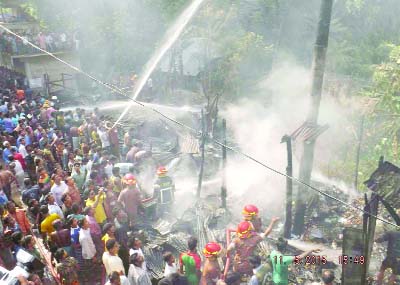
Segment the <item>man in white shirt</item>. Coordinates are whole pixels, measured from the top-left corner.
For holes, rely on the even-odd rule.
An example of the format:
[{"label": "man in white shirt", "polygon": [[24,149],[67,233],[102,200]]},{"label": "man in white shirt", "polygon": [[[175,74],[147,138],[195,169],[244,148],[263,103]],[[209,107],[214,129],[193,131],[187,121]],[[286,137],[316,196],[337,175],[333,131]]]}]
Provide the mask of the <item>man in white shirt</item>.
[{"label": "man in white shirt", "polygon": [[175,258],[171,252],[167,252],[163,254],[163,259],[166,264],[165,263],[164,277],[166,277],[170,276],[170,275],[178,272],[178,268],[175,262]]},{"label": "man in white shirt", "polygon": [[102,126],[100,126],[97,130],[97,132],[99,136],[102,146],[103,149],[107,149],[110,148],[111,144],[110,143],[109,135],[106,129]]},{"label": "man in white shirt", "polygon": [[59,39],[60,37],[61,47],[62,48],[66,48],[67,37],[65,33],[61,33]]},{"label": "man in white shirt", "polygon": [[122,260],[118,255],[118,253],[120,246],[117,241],[113,239],[109,239],[106,243],[106,245],[107,251],[103,253],[102,260],[106,270],[107,276],[110,276],[113,272],[117,272],[121,275],[120,276],[121,285],[130,285],[128,279],[125,275],[125,271]]},{"label": "man in white shirt", "polygon": [[141,240],[135,237],[131,237],[129,241],[128,240],[128,245],[131,247],[129,251],[129,256],[131,256],[135,253],[136,253],[140,256],[142,256],[144,260],[142,264],[142,268],[143,270],[147,270],[146,261],[145,261],[143,252],[141,249],[142,244]]},{"label": "man in white shirt", "polygon": [[109,275],[113,272],[115,271],[120,273],[120,275],[125,275],[125,271],[122,260],[121,259],[118,255],[118,253],[120,246],[116,240],[114,239],[109,239],[106,243],[106,245],[107,251],[103,253],[102,260],[106,270],[107,275]]},{"label": "man in white shirt", "polygon": [[20,191],[23,189],[24,185],[23,180],[24,182],[25,177],[25,173],[20,162],[18,160],[14,159],[13,155],[9,155],[8,158],[10,162],[10,169],[14,169],[15,173],[15,175],[18,185]]},{"label": "man in white shirt", "polygon": [[139,285],[151,285],[152,283],[149,275],[146,271],[142,269],[142,264],[144,261],[143,257],[138,255],[137,253],[136,253],[131,256],[130,257],[129,261],[130,263],[128,275],[128,279],[130,283],[130,284]]},{"label": "man in white shirt", "polygon": [[29,154],[27,153],[25,145],[26,143],[25,139],[22,138],[20,141],[20,145],[18,149],[18,151],[22,156],[24,158]]},{"label": "man in white shirt", "polygon": [[51,34],[48,34],[45,39],[46,45],[48,47],[49,51],[53,51],[54,50],[53,43],[54,42],[52,37]]},{"label": "man in white shirt", "polygon": [[85,219],[80,220],[79,223],[79,227],[81,228],[79,234],[79,243],[81,244],[82,250],[82,256],[84,260],[91,260],[95,257],[96,253],[96,248],[93,241],[92,237],[90,233],[89,223],[87,219],[83,218]]},{"label": "man in white shirt", "polygon": [[51,188],[50,192],[54,195],[55,200],[58,206],[63,204],[61,200],[61,198],[64,192],[67,191],[68,187],[66,184],[59,175],[56,175],[54,178],[54,184]]},{"label": "man in white shirt", "polygon": [[45,198],[48,204],[49,214],[51,214],[55,213],[62,219],[64,219],[64,215],[62,210],[60,206],[58,206],[53,195],[50,193],[48,194],[47,194]]}]

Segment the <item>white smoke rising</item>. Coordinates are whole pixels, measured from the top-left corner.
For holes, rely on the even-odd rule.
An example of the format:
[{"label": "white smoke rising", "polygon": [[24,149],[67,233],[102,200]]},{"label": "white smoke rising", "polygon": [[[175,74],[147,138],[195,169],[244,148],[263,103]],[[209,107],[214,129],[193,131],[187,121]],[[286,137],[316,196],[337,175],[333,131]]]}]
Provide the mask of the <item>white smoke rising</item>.
[{"label": "white smoke rising", "polygon": [[[287,156],[285,143],[280,143],[283,135],[290,134],[299,127],[304,121],[308,112],[311,76],[310,71],[291,63],[285,63],[278,67],[264,80],[260,84],[260,95],[254,99],[244,99],[235,104],[228,105],[222,112],[222,116],[227,119],[228,128],[240,149],[277,170],[286,173]],[[229,152],[227,168],[227,182],[229,202],[236,213],[240,213],[240,208],[247,203],[258,205],[261,211],[270,215],[274,214],[283,217],[286,189],[286,179],[241,156],[233,155]],[[326,157],[332,154],[331,146],[340,144],[346,137],[346,131],[343,125],[346,120],[343,109],[323,94],[323,99],[321,104],[319,125],[329,123],[330,127],[318,140],[316,148],[314,173],[318,173],[318,166],[326,161]],[[302,153],[301,142],[295,142],[293,159],[294,171],[294,176],[298,178],[299,161]],[[331,140],[333,135],[336,140]]]},{"label": "white smoke rising", "polygon": [[[295,130],[305,121],[309,105],[311,75],[309,70],[291,63],[286,63],[278,67],[266,78],[259,83],[259,96],[250,96],[239,101],[225,106],[220,115],[226,119],[231,139],[241,150],[273,168],[285,173],[287,161],[286,144],[281,142],[281,138],[286,134],[290,135]],[[228,152],[227,176],[228,202],[230,210],[240,217],[241,209],[246,203],[257,204],[263,217],[277,215],[284,219],[284,210],[286,191],[286,178],[268,170],[242,156]],[[326,177],[319,167],[330,162],[330,157],[334,157],[337,147],[342,145],[348,135],[346,127],[348,123],[348,112],[339,104],[327,94],[323,94],[320,111],[320,117],[319,124],[329,124],[330,128],[318,138],[316,148],[314,163],[313,179],[329,185],[335,185],[341,190],[351,196],[355,195],[355,191],[340,180]],[[198,168],[192,159],[187,156],[175,161],[168,166],[175,181],[176,187],[177,214],[182,214],[184,210],[194,205],[196,191],[198,180],[197,172]],[[214,178],[203,180],[202,197],[210,195],[219,195],[221,182],[221,173],[217,173]],[[298,177],[299,162],[302,152],[302,142],[295,142],[293,160],[294,176]]]}]

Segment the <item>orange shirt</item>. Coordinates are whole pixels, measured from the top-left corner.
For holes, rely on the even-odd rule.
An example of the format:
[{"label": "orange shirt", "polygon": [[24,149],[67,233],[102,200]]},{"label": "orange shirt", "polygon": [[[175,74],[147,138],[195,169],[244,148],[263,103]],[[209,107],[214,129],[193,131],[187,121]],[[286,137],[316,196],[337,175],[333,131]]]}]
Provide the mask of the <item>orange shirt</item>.
[{"label": "orange shirt", "polygon": [[25,94],[24,90],[20,89],[19,88],[16,92],[16,95],[18,99],[19,100],[21,101],[25,99]]},{"label": "orange shirt", "polygon": [[30,228],[30,224],[24,210],[20,209],[16,209],[16,211],[14,214],[8,213],[8,215],[12,216],[16,221],[20,227],[21,229],[21,231],[24,235],[29,234]]}]

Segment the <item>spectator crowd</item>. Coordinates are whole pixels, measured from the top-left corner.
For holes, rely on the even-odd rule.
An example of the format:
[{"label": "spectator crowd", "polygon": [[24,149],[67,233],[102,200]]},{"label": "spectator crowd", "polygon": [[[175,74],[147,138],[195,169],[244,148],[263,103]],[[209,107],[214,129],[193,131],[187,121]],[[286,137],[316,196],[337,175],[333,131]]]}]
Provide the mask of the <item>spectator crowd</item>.
[{"label": "spectator crowd", "polygon": [[[0,208],[1,216],[0,265],[11,271],[18,263],[18,252],[22,250],[29,253],[47,265],[43,252],[39,252],[40,246],[37,242],[43,243],[43,248],[54,257],[56,271],[63,284],[75,284],[95,279],[101,276],[103,265],[105,269],[104,281],[115,271],[128,274],[130,265],[134,259],[129,258],[129,250],[135,250],[141,253],[137,238],[127,236],[127,232],[135,226],[141,206],[140,194],[136,187],[136,180],[132,174],[128,174],[125,180],[120,176],[118,168],[113,166],[120,158],[119,140],[117,131],[109,127],[97,111],[89,113],[81,109],[71,112],[62,112],[50,101],[29,89],[23,76],[5,68],[0,68],[0,138],[3,148],[1,156],[0,175]],[[45,281],[42,270],[38,270],[39,278],[34,273],[26,278]],[[124,135],[124,147],[130,149],[131,145],[130,133]],[[118,256],[118,252],[125,252],[123,263]],[[142,253],[135,260],[140,260]]]},{"label": "spectator crowd", "polygon": [[63,32],[59,33],[53,32],[42,32],[36,33],[32,31],[22,31],[18,33],[21,35],[23,39],[18,38],[5,32],[0,35],[0,44],[1,52],[13,55],[26,55],[40,53],[39,51],[28,44],[30,42],[49,52],[56,52],[72,50],[78,50],[80,42],[79,40],[79,36],[77,32],[72,34]]}]

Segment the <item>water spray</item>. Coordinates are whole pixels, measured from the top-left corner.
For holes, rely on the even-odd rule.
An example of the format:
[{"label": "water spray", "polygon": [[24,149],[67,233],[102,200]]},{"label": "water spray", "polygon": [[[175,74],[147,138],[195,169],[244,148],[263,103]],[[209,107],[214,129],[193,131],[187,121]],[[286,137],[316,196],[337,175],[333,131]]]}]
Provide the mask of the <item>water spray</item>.
[{"label": "water spray", "polygon": [[[167,32],[164,39],[163,43],[158,50],[157,49],[146,65],[144,70],[140,76],[137,83],[134,87],[132,99],[136,100],[149,78],[152,73],[158,64],[165,54],[171,47],[176,41],[182,33],[184,29],[189,22],[195,14],[204,0],[194,0],[181,14],[175,22]],[[132,106],[132,101],[126,107],[119,117],[115,123],[113,127],[124,117]]]}]

